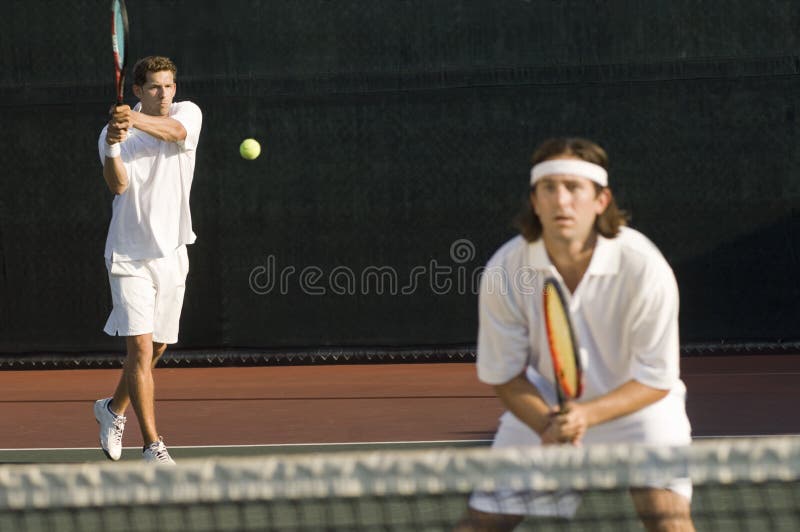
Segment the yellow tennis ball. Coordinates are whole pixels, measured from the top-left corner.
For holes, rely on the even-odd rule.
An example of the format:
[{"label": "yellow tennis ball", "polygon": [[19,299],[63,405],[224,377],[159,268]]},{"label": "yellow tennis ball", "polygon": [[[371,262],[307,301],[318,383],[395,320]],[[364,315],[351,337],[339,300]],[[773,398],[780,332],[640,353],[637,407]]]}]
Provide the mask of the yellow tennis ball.
[{"label": "yellow tennis ball", "polygon": [[259,142],[252,138],[248,138],[243,141],[240,145],[239,149],[241,157],[247,160],[254,160],[260,155],[261,149]]}]

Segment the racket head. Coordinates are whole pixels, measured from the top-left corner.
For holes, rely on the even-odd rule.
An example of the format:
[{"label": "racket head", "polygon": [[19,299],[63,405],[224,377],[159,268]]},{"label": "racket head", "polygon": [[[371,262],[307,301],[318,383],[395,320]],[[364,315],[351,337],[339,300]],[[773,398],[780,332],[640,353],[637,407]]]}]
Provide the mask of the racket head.
[{"label": "racket head", "polygon": [[115,85],[117,105],[123,104],[123,97],[125,70],[127,63],[127,56],[129,28],[128,18],[126,6],[124,0],[112,0],[111,5],[111,30],[112,48],[115,72]]},{"label": "racket head", "polygon": [[583,388],[582,370],[578,346],[570,318],[566,299],[560,286],[554,278],[549,278],[544,281],[543,290],[543,304],[547,338],[554,370],[555,382],[559,405],[563,407],[565,402],[579,398]]}]

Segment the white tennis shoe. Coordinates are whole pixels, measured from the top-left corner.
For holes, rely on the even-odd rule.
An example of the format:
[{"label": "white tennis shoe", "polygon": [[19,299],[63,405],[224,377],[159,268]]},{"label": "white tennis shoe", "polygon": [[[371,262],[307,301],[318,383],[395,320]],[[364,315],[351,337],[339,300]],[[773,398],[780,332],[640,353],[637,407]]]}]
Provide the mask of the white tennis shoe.
[{"label": "white tennis shoe", "polygon": [[122,451],[122,437],[126,420],[125,416],[120,416],[116,415],[110,411],[109,406],[112,398],[107,398],[96,401],[94,405],[94,411],[95,417],[100,427],[99,438],[102,450],[108,458],[115,461],[120,459]]},{"label": "white tennis shoe", "polygon": [[171,457],[161,437],[159,437],[158,441],[152,443],[143,448],[143,458],[145,462],[169,465],[175,465],[175,461]]}]

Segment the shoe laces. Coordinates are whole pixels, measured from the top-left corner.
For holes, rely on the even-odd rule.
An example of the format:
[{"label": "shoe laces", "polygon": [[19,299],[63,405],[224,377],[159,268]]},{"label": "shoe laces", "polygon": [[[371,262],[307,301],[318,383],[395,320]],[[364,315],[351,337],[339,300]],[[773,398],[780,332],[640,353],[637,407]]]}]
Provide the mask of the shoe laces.
[{"label": "shoe laces", "polygon": [[148,448],[155,458],[155,461],[160,462],[170,462],[171,458],[166,447],[161,438],[159,440],[150,445]]},{"label": "shoe laces", "polygon": [[112,437],[115,443],[121,443],[123,433],[126,419],[124,416],[115,416],[113,420],[112,427]]}]

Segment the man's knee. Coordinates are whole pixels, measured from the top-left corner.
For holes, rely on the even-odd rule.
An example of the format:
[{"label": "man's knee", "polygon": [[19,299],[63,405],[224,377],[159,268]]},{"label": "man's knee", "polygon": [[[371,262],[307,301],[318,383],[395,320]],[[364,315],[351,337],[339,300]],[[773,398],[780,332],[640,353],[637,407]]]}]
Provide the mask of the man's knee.
[{"label": "man's knee", "polygon": [[126,337],[127,353],[127,359],[126,364],[148,364],[148,365],[153,356],[152,339],[152,334],[146,334],[140,335]]},{"label": "man's knee", "polygon": [[164,343],[152,342],[153,355],[152,362],[154,368],[160,358],[166,350],[169,344]]},{"label": "man's knee", "polygon": [[645,489],[632,489],[631,494],[638,513],[648,531],[681,532],[695,531],[691,518],[690,502],[687,498],[673,491],[665,489],[643,488]]}]

